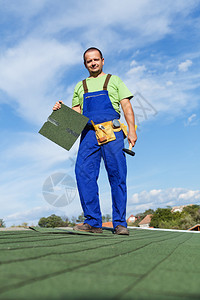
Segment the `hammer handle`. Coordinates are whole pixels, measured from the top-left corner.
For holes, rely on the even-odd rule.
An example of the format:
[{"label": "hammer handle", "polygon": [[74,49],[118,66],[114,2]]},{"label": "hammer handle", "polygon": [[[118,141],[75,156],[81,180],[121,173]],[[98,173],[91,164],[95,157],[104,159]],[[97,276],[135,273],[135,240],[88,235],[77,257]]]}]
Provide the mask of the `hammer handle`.
[{"label": "hammer handle", "polygon": [[130,142],[129,146],[129,150],[132,150],[132,144]]}]

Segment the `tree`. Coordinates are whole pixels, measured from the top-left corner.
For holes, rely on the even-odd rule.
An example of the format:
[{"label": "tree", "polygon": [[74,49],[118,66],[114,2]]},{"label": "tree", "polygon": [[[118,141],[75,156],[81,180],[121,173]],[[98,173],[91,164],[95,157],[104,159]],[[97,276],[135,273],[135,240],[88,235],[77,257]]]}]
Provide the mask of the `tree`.
[{"label": "tree", "polygon": [[112,218],[110,214],[106,214],[105,217],[105,222],[109,222],[112,221]]},{"label": "tree", "polygon": [[48,227],[46,226],[47,224],[47,218],[43,217],[41,218],[40,219],[38,223],[39,226],[42,227]]},{"label": "tree", "polygon": [[179,228],[183,230],[187,230],[193,226],[195,225],[194,221],[191,215],[189,214],[185,214],[185,216],[180,220],[179,224]]},{"label": "tree", "polygon": [[76,222],[81,223],[83,223],[85,219],[84,214],[82,211],[81,216],[80,214],[76,220]]},{"label": "tree", "polygon": [[184,212],[192,217],[193,221],[193,225],[194,225],[200,222],[200,206],[198,205],[191,205],[193,206],[188,206],[184,207],[183,212]]},{"label": "tree", "polygon": [[69,218],[66,216],[62,216],[61,219],[63,220],[63,224],[62,227],[68,227],[70,223]]},{"label": "tree", "polygon": [[75,226],[77,218],[73,216],[72,217],[70,222],[70,226],[73,226],[71,227]]},{"label": "tree", "polygon": [[172,220],[173,218],[173,216],[170,208],[158,208],[153,215],[151,219],[150,226],[152,226],[156,228],[163,228],[159,226],[162,225],[159,223],[164,222],[168,221],[166,222],[168,222]]},{"label": "tree", "polygon": [[1,228],[5,228],[5,226],[6,228],[5,223],[3,219],[0,219],[0,226]]},{"label": "tree", "polygon": [[150,214],[154,214],[155,211],[152,209],[147,209],[149,210],[145,210],[145,212],[136,214],[137,219],[138,217],[139,222],[143,220],[145,216]]},{"label": "tree", "polygon": [[39,220],[38,225],[41,227],[47,227],[45,228],[53,227],[51,228],[58,227],[63,227],[65,226],[65,222],[63,221],[61,217],[57,216],[54,214],[52,214],[52,215],[46,218],[44,217]]}]

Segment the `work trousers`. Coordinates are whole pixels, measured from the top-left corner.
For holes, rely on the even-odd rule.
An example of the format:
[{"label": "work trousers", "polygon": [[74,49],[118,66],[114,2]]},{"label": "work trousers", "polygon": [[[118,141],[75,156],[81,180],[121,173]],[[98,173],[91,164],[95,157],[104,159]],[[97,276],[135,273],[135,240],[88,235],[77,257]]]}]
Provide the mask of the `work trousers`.
[{"label": "work trousers", "polygon": [[76,176],[79,194],[85,218],[87,219],[83,222],[95,227],[102,227],[102,219],[99,201],[99,191],[97,182],[99,174],[101,160],[101,156],[103,158],[109,181],[111,187],[112,201],[112,216],[114,229],[118,225],[127,226],[126,219],[126,211],[127,195],[126,180],[127,170],[125,154],[122,150],[124,147],[124,136],[122,130],[118,132],[115,132],[116,140],[107,143],[100,146],[98,144],[94,130],[84,130],[82,134],[75,169]]}]

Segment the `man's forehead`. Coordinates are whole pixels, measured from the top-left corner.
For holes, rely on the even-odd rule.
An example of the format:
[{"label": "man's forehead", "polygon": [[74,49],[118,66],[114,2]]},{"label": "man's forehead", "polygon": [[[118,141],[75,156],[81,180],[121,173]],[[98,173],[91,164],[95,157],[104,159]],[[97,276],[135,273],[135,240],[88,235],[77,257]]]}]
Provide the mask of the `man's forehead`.
[{"label": "man's forehead", "polygon": [[85,53],[85,57],[87,60],[91,58],[96,57],[101,58],[101,56],[98,50],[90,50]]}]

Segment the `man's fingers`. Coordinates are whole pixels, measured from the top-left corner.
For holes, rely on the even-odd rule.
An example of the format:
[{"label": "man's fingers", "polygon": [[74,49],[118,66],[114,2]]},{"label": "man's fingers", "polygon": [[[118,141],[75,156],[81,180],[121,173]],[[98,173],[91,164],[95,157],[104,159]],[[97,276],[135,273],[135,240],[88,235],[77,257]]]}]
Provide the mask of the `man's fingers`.
[{"label": "man's fingers", "polygon": [[128,138],[129,145],[133,145],[131,146],[134,147],[137,139]]},{"label": "man's fingers", "polygon": [[53,106],[53,110],[57,110],[61,108],[61,103],[63,103],[63,101],[58,101],[60,102],[55,102],[57,103]]}]

